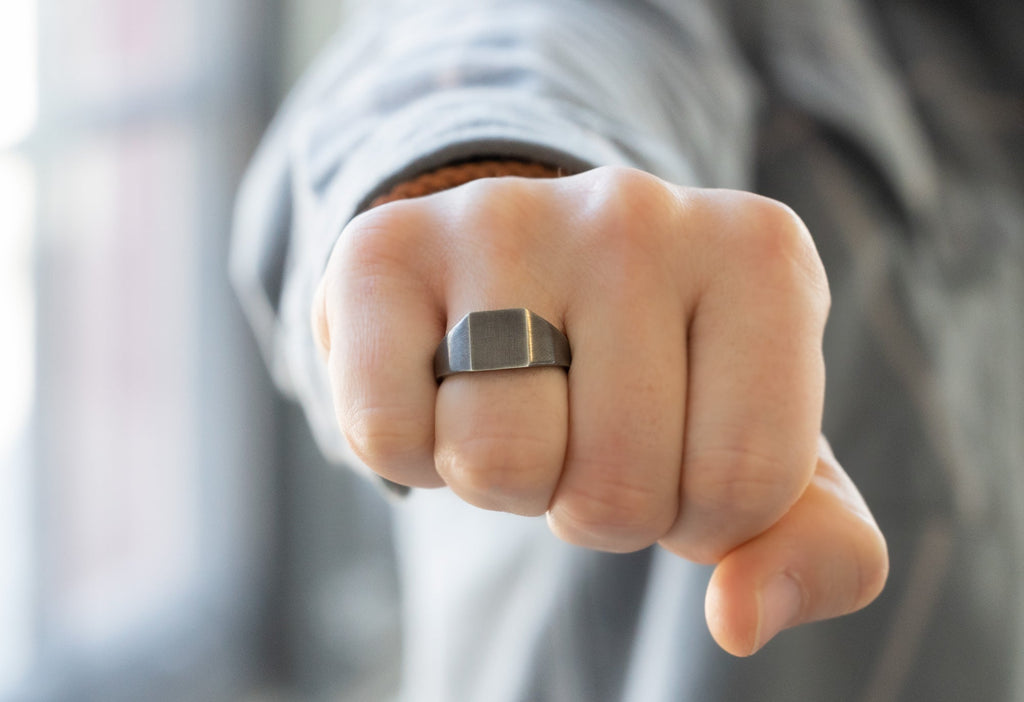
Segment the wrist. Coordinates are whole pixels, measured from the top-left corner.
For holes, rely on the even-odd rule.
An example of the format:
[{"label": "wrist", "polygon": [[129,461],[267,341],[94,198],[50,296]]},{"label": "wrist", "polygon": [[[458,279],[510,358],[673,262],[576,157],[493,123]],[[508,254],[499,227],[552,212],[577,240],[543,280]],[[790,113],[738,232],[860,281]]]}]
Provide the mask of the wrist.
[{"label": "wrist", "polygon": [[536,162],[507,159],[489,159],[452,164],[425,173],[397,185],[387,192],[375,198],[370,205],[370,209],[393,201],[424,196],[450,189],[480,178],[503,177],[511,176],[533,178],[555,178],[566,174],[563,169]]}]

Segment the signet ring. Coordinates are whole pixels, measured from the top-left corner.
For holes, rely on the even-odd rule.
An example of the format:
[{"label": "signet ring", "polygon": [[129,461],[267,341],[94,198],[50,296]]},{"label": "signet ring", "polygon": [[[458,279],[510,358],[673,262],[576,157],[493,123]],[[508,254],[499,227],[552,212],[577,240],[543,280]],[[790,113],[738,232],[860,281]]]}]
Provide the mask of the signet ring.
[{"label": "signet ring", "polygon": [[460,373],[551,366],[570,367],[571,353],[568,338],[552,324],[540,316],[525,308],[469,312],[447,333],[435,352],[434,361],[434,374],[438,381],[452,374]]}]

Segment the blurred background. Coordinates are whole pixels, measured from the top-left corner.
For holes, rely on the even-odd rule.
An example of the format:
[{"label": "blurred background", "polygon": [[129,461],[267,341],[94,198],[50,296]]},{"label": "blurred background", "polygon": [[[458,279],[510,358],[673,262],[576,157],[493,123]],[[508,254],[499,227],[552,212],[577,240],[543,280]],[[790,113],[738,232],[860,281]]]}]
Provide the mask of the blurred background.
[{"label": "blurred background", "polygon": [[[381,563],[390,538],[382,525],[377,543],[340,546],[348,524],[373,518],[373,493],[311,454],[302,417],[271,388],[226,279],[231,210],[240,173],[287,88],[348,13],[339,0],[0,0],[0,700],[261,700],[328,699],[359,678],[369,700],[395,682],[395,670],[378,653],[394,643],[393,580]],[[347,651],[340,630],[364,627],[366,647]]]}]

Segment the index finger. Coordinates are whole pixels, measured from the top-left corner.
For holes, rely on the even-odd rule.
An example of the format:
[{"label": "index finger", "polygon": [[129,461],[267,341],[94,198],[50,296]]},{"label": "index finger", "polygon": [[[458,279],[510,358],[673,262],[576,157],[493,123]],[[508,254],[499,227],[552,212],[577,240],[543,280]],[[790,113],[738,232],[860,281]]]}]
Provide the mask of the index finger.
[{"label": "index finger", "polygon": [[355,454],[380,476],[397,483],[414,487],[438,487],[444,483],[433,468],[435,385],[433,373],[433,352],[443,335],[445,320],[429,282],[416,272],[434,268],[422,263],[432,255],[421,233],[427,230],[426,209],[414,203],[399,202],[383,206],[353,220],[340,238],[326,270],[319,295],[323,305],[314,310],[314,332],[328,337],[323,342],[338,425]]},{"label": "index finger", "polygon": [[698,562],[717,562],[724,554],[770,527],[794,504],[809,482],[815,466],[824,394],[824,366],[821,347],[829,300],[825,276],[807,231],[793,213],[778,203],[752,195],[715,193],[708,219],[690,224],[718,232],[707,269],[717,272],[703,283],[687,342],[690,352],[681,503],[678,521],[660,543],[670,550]]}]

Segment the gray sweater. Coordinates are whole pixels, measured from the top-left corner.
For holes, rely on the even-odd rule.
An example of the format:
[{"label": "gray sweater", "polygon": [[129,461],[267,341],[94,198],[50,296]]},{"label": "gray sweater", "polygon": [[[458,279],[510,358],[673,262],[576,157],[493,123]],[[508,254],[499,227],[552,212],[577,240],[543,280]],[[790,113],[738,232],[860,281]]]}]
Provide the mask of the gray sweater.
[{"label": "gray sweater", "polygon": [[337,430],[326,380],[309,332],[309,303],[327,256],[347,221],[373,197],[412,175],[468,157],[510,156],[578,169],[624,163],[681,184],[751,189],[789,203],[809,225],[829,274],[834,303],[824,345],[828,372],[825,429],[840,460],[862,490],[890,544],[891,576],[882,598],[861,613],[784,633],[751,659],[734,659],[716,648],[703,623],[703,592],[709,572],[655,548],[626,556],[591,552],[560,543],[539,520],[482,512],[440,491],[415,492],[392,505],[402,588],[402,646],[382,654],[401,674],[400,700],[432,702],[758,700],[1024,700],[1024,40],[1022,3],[857,2],[853,0],[648,0],[435,0],[367,3],[285,103],[253,161],[238,198],[232,273],[275,380],[302,404],[325,456],[361,471]]}]

